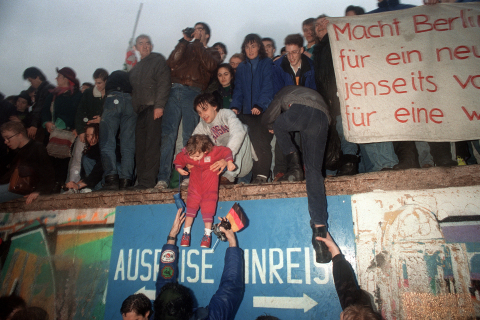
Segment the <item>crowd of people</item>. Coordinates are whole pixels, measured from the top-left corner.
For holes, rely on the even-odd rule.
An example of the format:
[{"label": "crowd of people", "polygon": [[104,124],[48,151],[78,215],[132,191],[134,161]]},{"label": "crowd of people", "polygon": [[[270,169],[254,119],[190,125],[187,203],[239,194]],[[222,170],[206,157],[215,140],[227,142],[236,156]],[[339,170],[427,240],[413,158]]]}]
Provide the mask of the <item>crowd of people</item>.
[{"label": "crowd of people", "polygon": [[[164,188],[175,187],[179,179],[172,165],[174,157],[186,144],[192,134],[207,134],[215,145],[228,147],[232,150],[236,170],[224,172],[220,178],[220,184],[245,183],[257,183],[303,180],[305,163],[301,134],[296,130],[289,133],[296,152],[292,155],[285,155],[272,128],[265,127],[265,114],[276,94],[286,86],[300,86],[317,91],[325,100],[330,119],[325,147],[322,163],[322,176],[338,176],[377,171],[477,163],[473,149],[480,150],[479,141],[455,143],[457,160],[452,157],[450,142],[418,142],[409,141],[357,144],[347,141],[344,136],[332,56],[327,30],[328,16],[322,15],[302,21],[302,34],[290,34],[285,37],[281,55],[276,55],[277,49],[274,39],[253,34],[247,35],[241,45],[241,53],[233,54],[228,63],[223,63],[228,51],[221,41],[208,48],[211,33],[208,24],[200,22],[182,31],[182,37],[168,58],[152,51],[153,45],[149,35],[139,35],[134,46],[141,59],[128,73],[120,70],[110,73],[101,67],[93,72],[93,83],[86,82],[80,85],[74,70],[68,67],[57,69],[56,87],[49,83],[41,70],[35,67],[26,68],[22,76],[31,83],[31,87],[17,95],[1,99],[0,123],[5,144],[0,147],[2,184],[8,183],[19,163],[26,168],[29,161],[23,157],[19,162],[19,149],[32,145],[39,150],[42,143],[49,155],[41,154],[43,172],[55,172],[49,179],[34,177],[29,180],[39,185],[31,187],[26,202],[31,202],[41,193],[63,193],[132,189]],[[372,13],[409,8],[411,5],[400,4],[398,0],[382,0]],[[345,16],[366,14],[362,7],[348,6]],[[194,100],[199,97],[203,102],[201,108],[193,107]],[[226,166],[217,164],[213,170],[224,170]],[[297,168],[293,176],[287,168]],[[188,185],[190,179],[186,178],[181,184]],[[25,130],[11,123],[21,123]],[[8,188],[4,185],[1,193],[5,193]]]},{"label": "crowd of people", "polygon": [[[35,67],[27,68],[22,75],[32,86],[17,96],[0,99],[0,130],[5,143],[0,150],[2,194],[24,194],[28,205],[41,194],[123,190],[165,189],[179,184],[189,186],[186,213],[178,212],[163,251],[170,251],[178,258],[177,236],[185,221],[181,245],[190,246],[190,229],[199,207],[205,223],[205,234],[200,246],[210,248],[213,218],[218,198],[218,184],[249,183],[260,184],[272,181],[306,181],[313,244],[318,264],[333,261],[333,276],[345,319],[379,319],[370,302],[357,286],[353,273],[328,232],[324,175],[342,176],[365,172],[476,163],[474,149],[480,152],[479,141],[456,143],[457,160],[453,159],[449,142],[428,143],[407,141],[358,144],[347,141],[344,136],[332,56],[327,30],[328,16],[322,15],[302,21],[302,34],[287,34],[279,56],[274,39],[252,33],[245,36],[240,53],[234,53],[226,64],[227,48],[221,41],[208,48],[211,32],[207,23],[200,22],[182,31],[182,37],[167,59],[154,51],[151,38],[144,34],[137,36],[135,45],[141,60],[128,72],[119,70],[109,73],[101,67],[93,72],[93,83],[80,83],[70,67],[57,68],[56,87],[49,83],[41,70]],[[176,277],[158,273],[155,307],[155,319],[233,319],[242,299],[244,288],[242,255],[232,231],[221,228],[229,243],[220,287],[207,308],[193,309],[193,298],[186,288],[176,283]],[[127,298],[120,311],[124,319],[148,319],[153,311],[151,301],[142,294]],[[410,8],[396,0],[379,0],[375,13]],[[160,269],[169,267],[176,276],[178,272],[178,259],[162,259]],[[366,14],[362,7],[348,6],[345,16]],[[425,0],[426,4],[435,4],[438,0]],[[258,319],[274,319],[264,315]]]}]

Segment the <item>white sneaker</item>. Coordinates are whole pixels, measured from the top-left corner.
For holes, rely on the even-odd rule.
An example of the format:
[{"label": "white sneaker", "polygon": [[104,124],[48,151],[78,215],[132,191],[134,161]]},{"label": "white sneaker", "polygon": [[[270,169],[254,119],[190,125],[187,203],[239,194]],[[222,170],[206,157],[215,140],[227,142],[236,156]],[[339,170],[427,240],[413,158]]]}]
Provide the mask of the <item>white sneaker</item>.
[{"label": "white sneaker", "polygon": [[163,181],[158,181],[154,188],[159,189],[164,189],[168,188],[168,186],[167,182]]},{"label": "white sneaker", "polygon": [[84,188],[80,190],[79,193],[90,193],[93,191],[89,188]]},{"label": "white sneaker", "polygon": [[187,178],[183,180],[181,184],[182,187],[187,187],[189,184],[189,178]]}]

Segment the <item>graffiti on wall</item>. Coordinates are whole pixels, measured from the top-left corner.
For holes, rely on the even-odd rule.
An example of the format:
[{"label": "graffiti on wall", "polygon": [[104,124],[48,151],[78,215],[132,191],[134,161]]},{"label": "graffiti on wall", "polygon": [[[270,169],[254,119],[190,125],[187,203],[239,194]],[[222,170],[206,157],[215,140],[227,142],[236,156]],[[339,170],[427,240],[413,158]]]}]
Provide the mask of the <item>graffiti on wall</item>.
[{"label": "graffiti on wall", "polygon": [[415,191],[387,192],[382,191],[352,196],[352,211],[355,227],[359,284],[375,297],[375,302],[385,318],[390,319],[406,318],[411,319],[461,319],[479,316],[478,275],[478,265],[477,260],[480,256],[479,218],[480,214],[480,191],[478,187],[465,187]]},{"label": "graffiti on wall", "polygon": [[37,306],[47,310],[50,319],[103,319],[105,307],[105,296],[113,233],[115,209],[70,210],[8,214],[0,214],[0,232],[2,240],[2,267],[0,277],[1,284],[0,295],[16,294],[24,298],[29,306]]}]

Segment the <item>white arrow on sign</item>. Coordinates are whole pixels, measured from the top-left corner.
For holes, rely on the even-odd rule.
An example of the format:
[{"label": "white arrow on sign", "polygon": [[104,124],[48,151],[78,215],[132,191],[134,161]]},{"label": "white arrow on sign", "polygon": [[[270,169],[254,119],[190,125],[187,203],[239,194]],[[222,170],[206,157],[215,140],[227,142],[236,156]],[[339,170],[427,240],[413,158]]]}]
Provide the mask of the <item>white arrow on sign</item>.
[{"label": "white arrow on sign", "polygon": [[150,300],[155,300],[156,290],[147,290],[145,286],[144,287],[140,289],[136,292],[134,293],[137,294],[142,293],[146,295]]},{"label": "white arrow on sign", "polygon": [[318,304],[315,300],[312,299],[304,293],[302,297],[273,297],[253,296],[253,307],[264,308],[270,308],[293,309],[304,309],[305,313],[312,308]]}]

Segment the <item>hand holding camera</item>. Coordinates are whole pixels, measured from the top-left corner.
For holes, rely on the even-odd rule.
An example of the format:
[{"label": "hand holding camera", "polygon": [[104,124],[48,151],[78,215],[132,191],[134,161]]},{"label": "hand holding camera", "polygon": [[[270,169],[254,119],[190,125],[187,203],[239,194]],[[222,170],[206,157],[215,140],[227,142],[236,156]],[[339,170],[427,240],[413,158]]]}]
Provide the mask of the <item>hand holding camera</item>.
[{"label": "hand holding camera", "polygon": [[220,218],[218,219],[222,221],[221,222],[214,225],[213,226],[213,232],[218,238],[219,239],[223,241],[228,241],[230,247],[235,247],[237,246],[236,242],[236,238],[231,226],[230,222],[225,218],[218,217]]},{"label": "hand holding camera", "polygon": [[193,39],[193,34],[195,31],[195,29],[191,27],[188,27],[184,29],[183,28],[182,32],[185,40],[190,41]]}]

